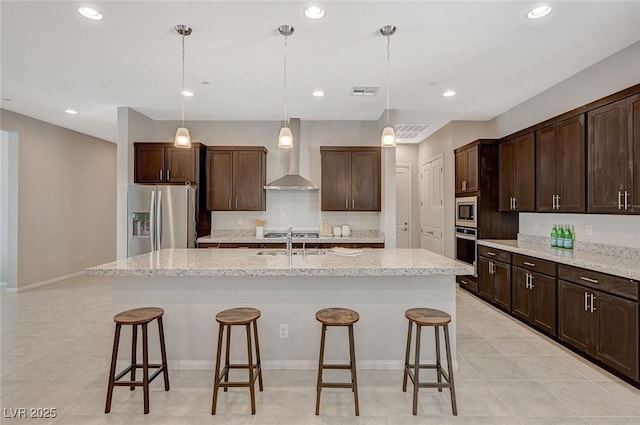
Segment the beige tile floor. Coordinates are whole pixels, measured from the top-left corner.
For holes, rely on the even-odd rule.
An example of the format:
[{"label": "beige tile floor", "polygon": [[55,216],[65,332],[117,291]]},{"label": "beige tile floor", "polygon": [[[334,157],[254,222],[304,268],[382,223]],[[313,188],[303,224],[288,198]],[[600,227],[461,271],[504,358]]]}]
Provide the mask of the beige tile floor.
[{"label": "beige tile floor", "polygon": [[[359,370],[361,417],[354,418],[352,393],[342,390],[326,390],[323,394],[321,417],[314,416],[315,371],[264,370],[265,391],[257,396],[257,415],[250,416],[247,390],[231,391],[221,396],[216,417],[209,416],[212,385],[212,371],[170,371],[171,392],[164,392],[160,380],[152,383],[151,414],[142,415],[142,392],[116,388],[111,415],[103,413],[113,331],[110,284],[108,279],[81,277],[19,294],[1,294],[1,393],[2,423],[13,424],[212,424],[238,425],[243,424],[348,424],[357,423],[377,425],[405,424],[578,425],[640,425],[640,390],[634,388],[461,290],[457,294],[459,369],[456,374],[459,417],[451,416],[449,394],[426,389],[421,391],[418,417],[411,416],[411,396],[401,392],[401,371]],[[9,408],[57,408],[57,419],[8,419]]]}]

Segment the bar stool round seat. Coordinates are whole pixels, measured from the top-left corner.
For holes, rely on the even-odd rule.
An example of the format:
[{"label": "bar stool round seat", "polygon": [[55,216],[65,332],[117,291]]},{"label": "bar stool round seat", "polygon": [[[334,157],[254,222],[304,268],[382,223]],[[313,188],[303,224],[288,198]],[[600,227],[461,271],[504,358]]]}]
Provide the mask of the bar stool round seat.
[{"label": "bar stool round seat", "polygon": [[[251,415],[255,414],[255,381],[258,380],[259,390],[263,392],[263,382],[261,364],[257,322],[261,315],[260,310],[248,307],[241,307],[224,310],[216,314],[216,320],[219,324],[219,328],[212,405],[211,414],[216,415],[219,388],[222,387],[225,393],[229,387],[242,387],[249,388],[251,408]],[[244,326],[246,331],[247,349],[247,364],[230,364],[231,326]],[[230,369],[248,369],[248,381],[229,382],[229,373]],[[226,328],[225,361],[221,371],[221,363],[223,339]],[[254,353],[253,345],[255,345],[255,363],[253,358]],[[253,328],[253,339],[251,335],[251,328]]]},{"label": "bar stool round seat", "polygon": [[[105,413],[110,413],[114,386],[128,386],[133,391],[137,385],[143,387],[144,409],[145,414],[149,414],[149,384],[161,373],[163,374],[165,391],[169,391],[169,384],[164,334],[162,318],[164,309],[156,307],[145,307],[128,310],[114,315],[114,321],[116,325],[108,385]],[[116,375],[116,367],[121,329],[122,326],[132,326],[132,338],[131,361],[128,367]],[[161,358],[161,364],[149,364],[148,355],[148,324],[156,319],[158,324]],[[139,325],[142,330],[142,363],[137,363],[137,329]],[[142,380],[136,381],[136,369],[142,369]],[[127,373],[130,373],[130,381],[120,381]],[[157,370],[149,377],[149,368]]]},{"label": "bar stool round seat", "polygon": [[[355,411],[355,415],[359,416],[358,388],[357,383],[355,349],[353,325],[359,320],[359,314],[354,310],[343,308],[327,308],[321,310],[316,313],[316,319],[322,324],[322,328],[318,368],[316,406],[315,414],[319,416],[321,394],[322,388],[342,388],[351,389],[354,394]],[[348,328],[349,351],[350,355],[348,364],[324,364],[324,358],[326,332],[328,327],[338,327],[340,326]],[[336,369],[349,370],[351,375],[351,382],[323,382],[323,373],[324,369]]]},{"label": "bar stool round seat", "polygon": [[[450,389],[453,416],[457,415],[457,409],[450,344],[448,325],[451,321],[451,316],[444,311],[428,308],[412,308],[405,311],[405,316],[409,321],[406,348],[402,391],[406,392],[408,378],[413,382],[413,415],[417,415],[418,388],[437,388],[440,393],[444,387]],[[423,326],[434,327],[436,364],[420,364],[421,332]],[[420,382],[420,369],[436,369],[437,382]],[[447,362],[447,372],[442,366],[441,361],[439,329],[443,327]],[[410,364],[410,354],[412,335],[412,329],[414,322],[416,326],[415,350],[414,363]]]}]

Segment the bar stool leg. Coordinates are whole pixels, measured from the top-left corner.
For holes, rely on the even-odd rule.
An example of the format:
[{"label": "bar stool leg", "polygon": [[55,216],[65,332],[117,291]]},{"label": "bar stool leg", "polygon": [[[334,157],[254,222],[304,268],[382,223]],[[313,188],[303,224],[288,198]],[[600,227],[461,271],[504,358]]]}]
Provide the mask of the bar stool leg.
[{"label": "bar stool leg", "polygon": [[316,406],[315,415],[319,415],[320,402],[321,392],[321,388],[323,372],[323,363],[325,343],[326,330],[327,326],[323,323],[322,328],[321,341],[319,357],[319,361],[317,383],[317,389]]},{"label": "bar stool leg", "polygon": [[[227,383],[229,379],[230,363],[230,349],[231,329],[231,325],[227,325],[226,328],[227,330],[226,337],[225,364],[225,369],[224,382]],[[222,392],[226,392],[228,391],[228,387],[224,387]]]},{"label": "bar stool leg", "polygon": [[412,332],[412,323],[413,323],[410,319],[408,322],[408,331],[406,348],[405,357],[404,369],[403,378],[403,384],[402,388],[403,392],[406,392],[409,367],[410,353],[411,342]]},{"label": "bar stool leg", "polygon": [[224,325],[220,323],[219,330],[217,347],[216,362],[214,378],[214,385],[212,403],[212,407],[211,414],[214,415],[216,414],[217,397],[218,393],[220,378],[219,376],[220,372],[220,362],[223,340],[224,329]]},{"label": "bar stool leg", "polygon": [[169,383],[167,362],[166,353],[165,342],[162,317],[158,317],[158,326],[159,332],[160,344],[162,363],[162,368],[163,372],[164,382],[165,391],[169,391]]},{"label": "bar stool leg", "polygon": [[455,394],[455,389],[453,373],[453,368],[451,358],[451,354],[449,334],[448,325],[444,325],[444,330],[446,351],[448,370],[451,398],[453,415],[457,417],[457,406]]},{"label": "bar stool leg", "polygon": [[251,414],[254,415],[255,413],[255,391],[253,367],[253,359],[251,337],[251,333],[250,322],[246,326],[246,327],[248,358],[249,386],[250,393],[251,407]]},{"label": "bar stool leg", "polygon": [[413,403],[413,415],[417,415],[417,407],[419,384],[420,358],[421,331],[421,325],[416,323],[416,336],[415,359],[414,372]]},{"label": "bar stool leg", "polygon": [[[137,325],[134,324],[132,327],[132,340],[131,363],[132,366],[131,371],[131,377],[130,379],[132,382],[135,381],[136,372],[136,368],[135,366],[137,362]],[[130,391],[134,391],[135,387],[134,385],[130,385]]]},{"label": "bar stool leg", "polygon": [[257,326],[257,319],[253,323],[254,334],[256,353],[256,362],[258,374],[259,389],[262,393],[263,390],[263,383],[261,363],[260,354],[259,342]]},{"label": "bar stool leg", "polygon": [[149,414],[149,390],[148,386],[149,382],[148,367],[148,340],[147,323],[142,324],[143,346],[143,385],[144,407],[144,414]]},{"label": "bar stool leg", "polygon": [[352,389],[354,393],[355,409],[355,415],[359,417],[359,409],[358,390],[357,377],[356,366],[355,347],[354,338],[353,325],[349,325],[348,329],[349,333],[350,358],[350,362],[352,379]]},{"label": "bar stool leg", "polygon": [[[441,358],[440,347],[439,330],[439,326],[434,326],[435,339],[436,361],[437,381],[440,385],[442,382],[442,373]],[[438,391],[442,393],[442,387],[438,387]]]},{"label": "bar stool leg", "polygon": [[120,324],[116,324],[113,349],[112,350],[112,356],[110,370],[108,385],[107,396],[105,410],[105,414],[110,413],[113,391],[117,357],[120,336],[121,326]]}]

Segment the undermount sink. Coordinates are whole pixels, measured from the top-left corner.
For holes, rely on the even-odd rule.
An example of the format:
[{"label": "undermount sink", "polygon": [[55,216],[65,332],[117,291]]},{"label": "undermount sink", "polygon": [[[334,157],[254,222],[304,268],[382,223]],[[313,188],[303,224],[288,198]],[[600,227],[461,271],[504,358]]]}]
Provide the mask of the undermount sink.
[{"label": "undermount sink", "polygon": [[[292,251],[292,255],[324,255],[326,252],[323,250],[312,249],[306,250],[297,249]],[[286,250],[267,250],[263,251],[258,251],[255,255],[265,255],[272,256],[285,255],[287,254]]]}]

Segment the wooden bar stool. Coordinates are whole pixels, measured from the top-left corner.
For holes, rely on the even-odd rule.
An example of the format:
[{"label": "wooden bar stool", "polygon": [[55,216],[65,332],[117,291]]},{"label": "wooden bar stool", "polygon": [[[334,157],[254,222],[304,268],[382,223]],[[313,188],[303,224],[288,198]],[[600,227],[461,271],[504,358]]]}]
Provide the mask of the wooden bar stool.
[{"label": "wooden bar stool", "polygon": [[[218,389],[222,386],[225,393],[229,387],[248,387],[250,391],[251,407],[251,415],[255,414],[255,380],[258,379],[259,385],[259,390],[263,392],[263,385],[258,335],[257,324],[257,320],[261,314],[259,310],[252,308],[233,308],[221,312],[216,315],[216,321],[219,322],[219,330],[212,405],[211,414],[215,416],[216,412]],[[248,360],[247,364],[230,364],[229,358],[231,331],[231,326],[244,325],[246,329],[247,346]],[[230,369],[248,369],[249,375],[248,381],[236,382],[229,382],[229,373]],[[224,369],[220,372],[220,367],[223,338],[225,326],[227,331]],[[256,362],[253,364],[253,354],[251,332],[251,324],[253,324],[253,328],[255,347]]]},{"label": "wooden bar stool", "polygon": [[[414,308],[406,311],[405,315],[409,321],[403,380],[403,392],[406,392],[407,384],[407,377],[409,377],[413,383],[413,415],[417,415],[417,410],[418,392],[419,388],[438,388],[438,392],[442,392],[442,388],[450,388],[453,416],[457,415],[457,410],[450,345],[448,325],[451,320],[451,316],[445,312],[439,310],[426,308]],[[436,364],[420,364],[420,345],[421,331],[423,326],[433,326],[435,330]],[[444,371],[441,365],[439,330],[440,326],[444,329],[444,333],[448,372]],[[427,382],[423,383],[419,382],[419,373],[420,369],[436,369],[437,375],[437,382]],[[417,326],[414,364],[409,364],[409,355],[411,344],[412,328],[413,322]],[[446,382],[442,382],[443,377]]]},{"label": "wooden bar stool", "polygon": [[[165,391],[169,391],[169,381],[168,376],[165,343],[162,319],[164,312],[162,308],[148,307],[129,310],[117,314],[114,318],[116,325],[110,370],[105,413],[110,412],[114,386],[129,386],[132,391],[137,386],[143,386],[144,408],[144,414],[149,414],[149,385],[159,374],[163,373]],[[132,341],[131,362],[129,366],[117,375],[115,375],[120,334],[122,325],[132,325]],[[156,319],[158,324],[162,364],[148,364],[148,343],[147,324]],[[142,331],[143,357],[141,365],[136,362],[137,336],[137,328],[140,324]],[[142,381],[135,381],[136,369],[143,369]],[[123,377],[130,372],[130,381],[118,381]],[[158,369],[149,377],[148,368]]]},{"label": "wooden bar stool", "polygon": [[[322,388],[350,388],[354,394],[355,408],[355,415],[359,416],[358,390],[357,385],[356,364],[353,326],[359,319],[359,314],[354,310],[342,308],[328,308],[316,312],[316,319],[322,323],[322,328],[317,383],[317,393],[315,414],[319,415],[321,392]],[[348,326],[350,357],[350,364],[324,364],[324,356],[325,340],[327,327],[332,327],[335,326]],[[348,369],[351,373],[351,383],[323,382],[322,378],[324,369]]]}]

